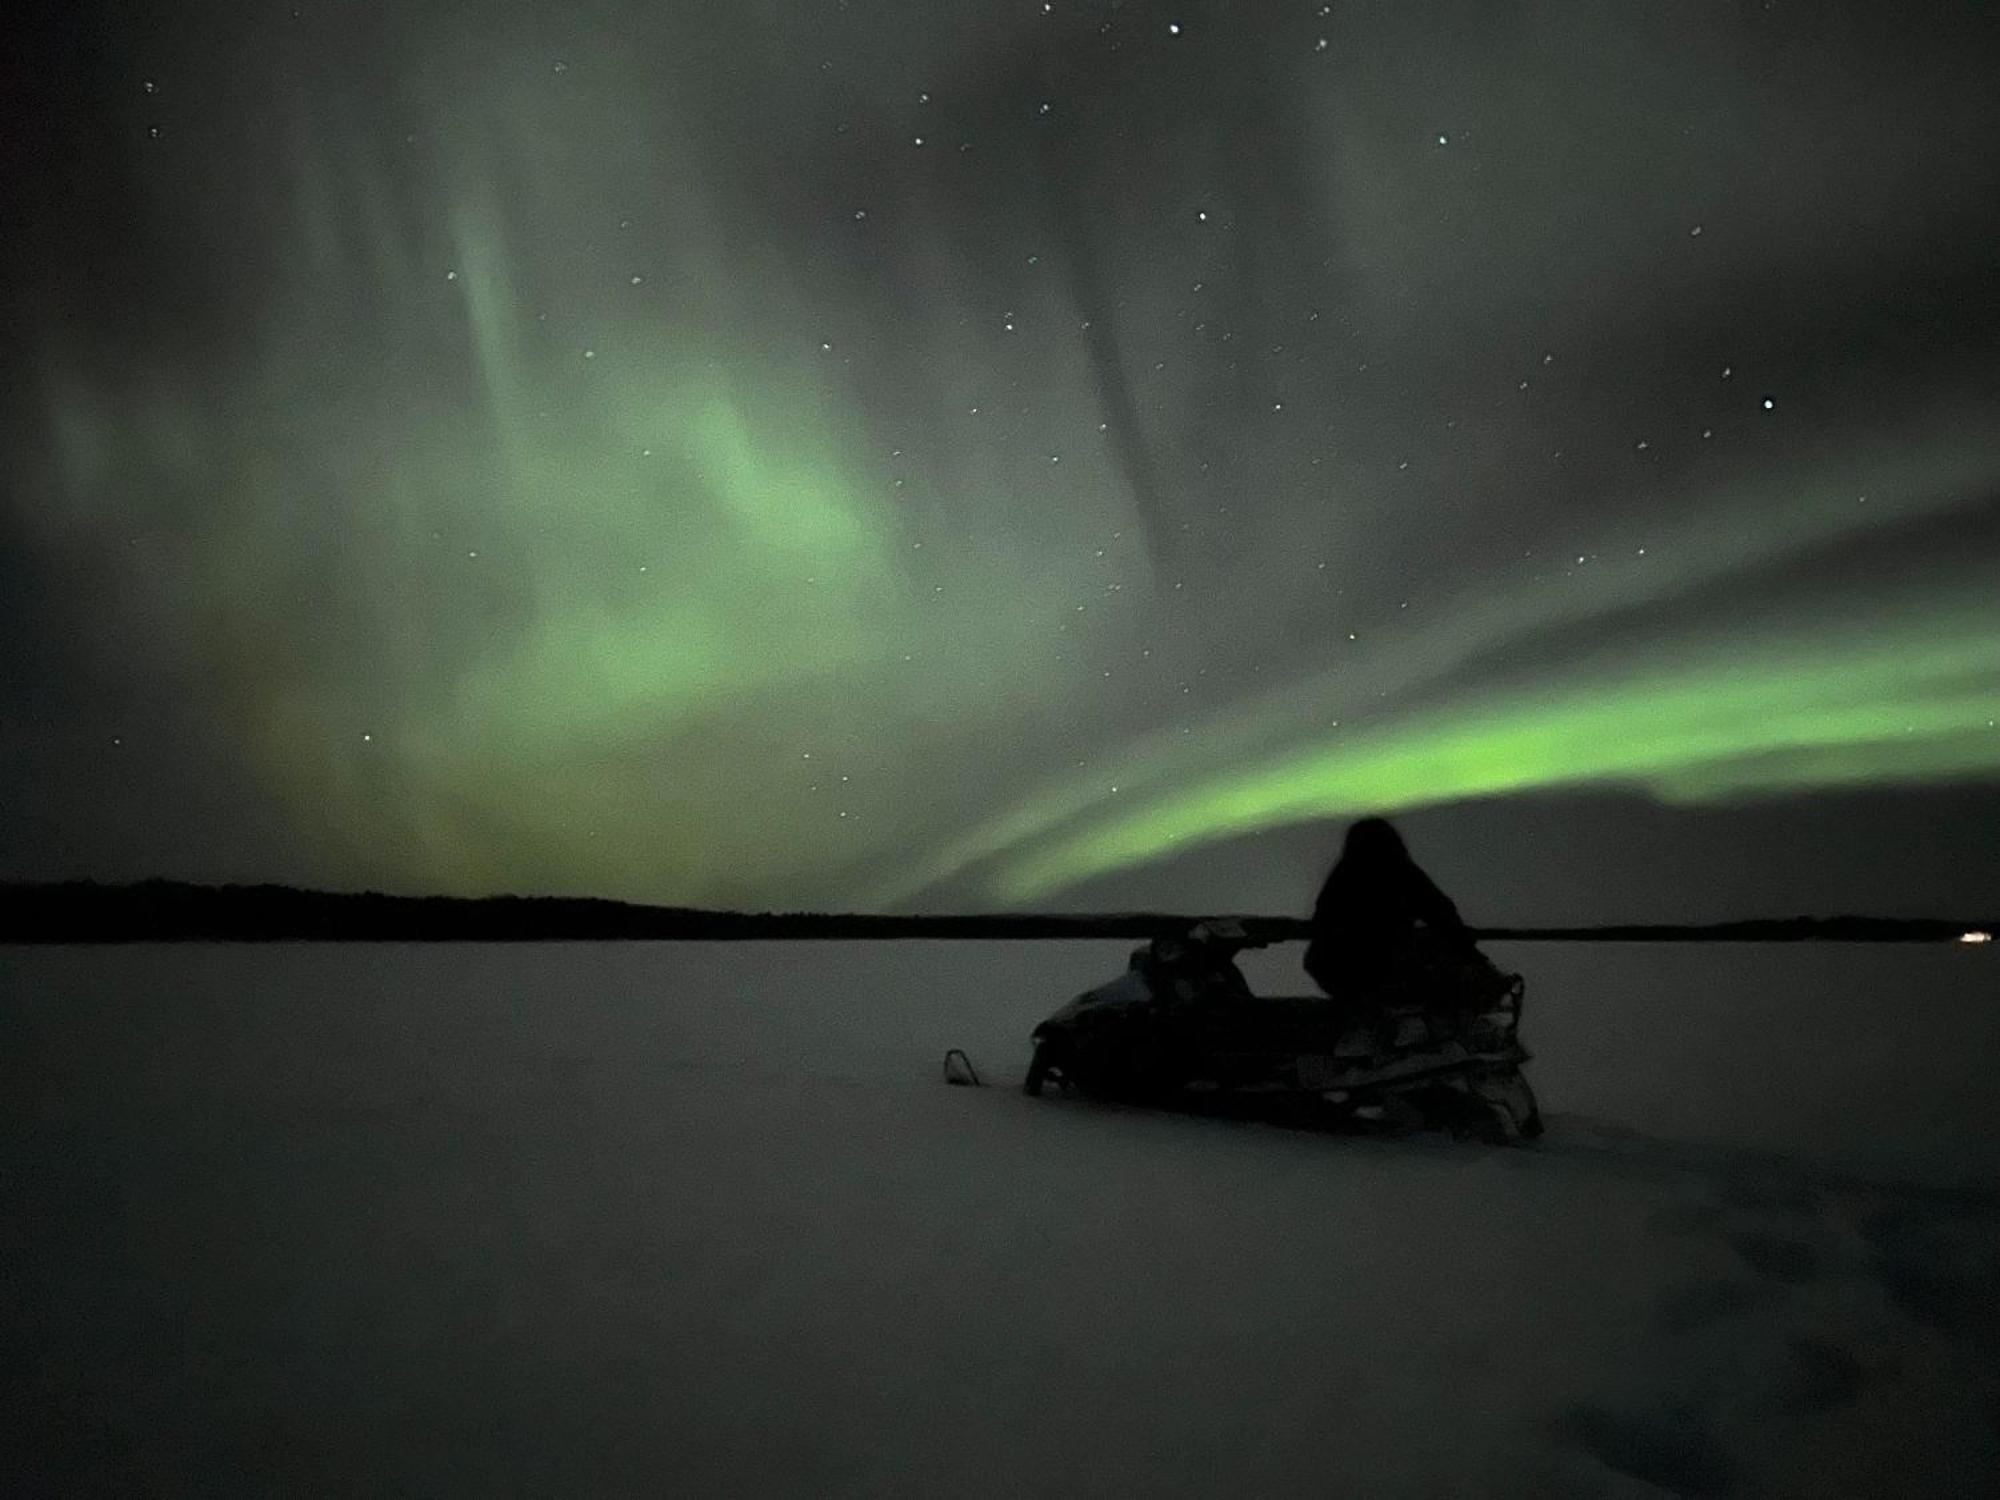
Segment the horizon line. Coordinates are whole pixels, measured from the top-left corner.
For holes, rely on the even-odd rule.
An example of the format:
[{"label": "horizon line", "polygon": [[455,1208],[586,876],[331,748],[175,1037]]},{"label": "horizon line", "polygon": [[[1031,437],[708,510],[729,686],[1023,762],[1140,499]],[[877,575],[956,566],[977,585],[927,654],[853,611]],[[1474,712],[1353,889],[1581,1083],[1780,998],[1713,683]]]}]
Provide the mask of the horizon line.
[{"label": "horizon line", "polygon": [[[243,940],[759,940],[863,938],[1005,939],[1012,940],[1151,937],[1210,921],[1234,921],[1260,944],[1309,938],[1311,922],[1305,917],[1251,913],[1085,912],[1073,913],[1024,911],[881,913],[815,910],[755,911],[633,902],[611,897],[498,893],[476,896],[326,890],[274,882],[209,884],[156,877],[126,882],[0,880],[0,942]],[[1903,918],[1846,913],[1832,916],[1755,917],[1703,922],[1469,926],[1474,941],[1794,941],[1991,943],[2000,920],[1932,917]],[[523,923],[516,910],[504,931],[482,931],[479,915],[531,902],[546,921]],[[418,928],[400,922],[337,921],[324,918],[419,914],[447,919]]]}]

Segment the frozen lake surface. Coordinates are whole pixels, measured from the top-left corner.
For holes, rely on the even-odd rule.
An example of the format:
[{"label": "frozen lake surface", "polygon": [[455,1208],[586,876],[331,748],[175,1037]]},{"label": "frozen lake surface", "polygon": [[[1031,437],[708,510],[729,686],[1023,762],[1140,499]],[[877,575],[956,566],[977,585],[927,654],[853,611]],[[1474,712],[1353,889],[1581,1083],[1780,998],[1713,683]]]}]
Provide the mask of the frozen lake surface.
[{"label": "frozen lake surface", "polygon": [[[1494,946],[1530,979],[1524,1032],[1552,1132],[1536,1150],[1336,1138],[943,1086],[939,1058],[961,1045],[994,1083],[1019,1083],[1031,1026],[1065,997],[1124,966],[1125,943],[180,947],[0,951],[0,1154],[9,1467],[36,1491],[923,1494],[1778,1495],[1984,1495],[2000,1455],[2000,1119],[2000,963],[1984,952],[1903,948]],[[1291,948],[1245,962],[1260,989],[1300,987]]]}]

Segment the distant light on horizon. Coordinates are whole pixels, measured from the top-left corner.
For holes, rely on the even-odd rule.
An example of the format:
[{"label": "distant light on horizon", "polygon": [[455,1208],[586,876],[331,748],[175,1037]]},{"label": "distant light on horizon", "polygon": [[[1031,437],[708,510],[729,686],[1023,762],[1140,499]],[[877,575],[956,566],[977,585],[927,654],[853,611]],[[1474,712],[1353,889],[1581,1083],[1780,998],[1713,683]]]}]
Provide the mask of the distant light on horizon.
[{"label": "distant light on horizon", "polygon": [[1983,930],[1971,930],[1962,933],[1959,939],[1960,943],[1969,945],[1984,944],[1992,942],[1994,936],[1991,932]]}]

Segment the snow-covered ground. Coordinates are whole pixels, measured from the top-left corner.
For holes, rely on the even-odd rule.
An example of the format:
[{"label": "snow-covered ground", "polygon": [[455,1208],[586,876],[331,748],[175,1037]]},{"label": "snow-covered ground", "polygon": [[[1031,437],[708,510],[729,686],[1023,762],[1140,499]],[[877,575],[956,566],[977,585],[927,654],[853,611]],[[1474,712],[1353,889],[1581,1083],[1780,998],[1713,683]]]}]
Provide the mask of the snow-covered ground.
[{"label": "snow-covered ground", "polygon": [[[15,1491],[681,1494],[1984,1495],[2000,1454],[2000,1118],[2000,963],[1985,953],[1932,949],[1498,947],[1496,958],[1530,975],[1525,1031],[1552,1134],[1537,1150],[1345,1139],[943,1086],[940,1055],[961,1045],[996,1083],[1018,1083],[1033,1021],[1124,963],[1122,943],[0,949],[0,1295],[6,1299],[5,1459]],[[1247,963],[1262,989],[1294,988],[1296,949]]]}]

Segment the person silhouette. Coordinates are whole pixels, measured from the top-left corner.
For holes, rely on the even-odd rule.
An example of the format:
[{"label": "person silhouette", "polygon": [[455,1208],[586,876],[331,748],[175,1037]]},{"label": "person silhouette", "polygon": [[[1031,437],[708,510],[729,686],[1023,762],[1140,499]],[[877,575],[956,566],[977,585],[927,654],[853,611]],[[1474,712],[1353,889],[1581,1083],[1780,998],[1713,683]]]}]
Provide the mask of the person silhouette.
[{"label": "person silhouette", "polygon": [[1349,826],[1342,849],[1315,902],[1304,966],[1309,976],[1331,997],[1366,998],[1392,976],[1399,956],[1408,952],[1421,929],[1433,938],[1444,939],[1449,949],[1472,948],[1469,932],[1454,904],[1415,862],[1397,831],[1385,818],[1366,817]]}]

